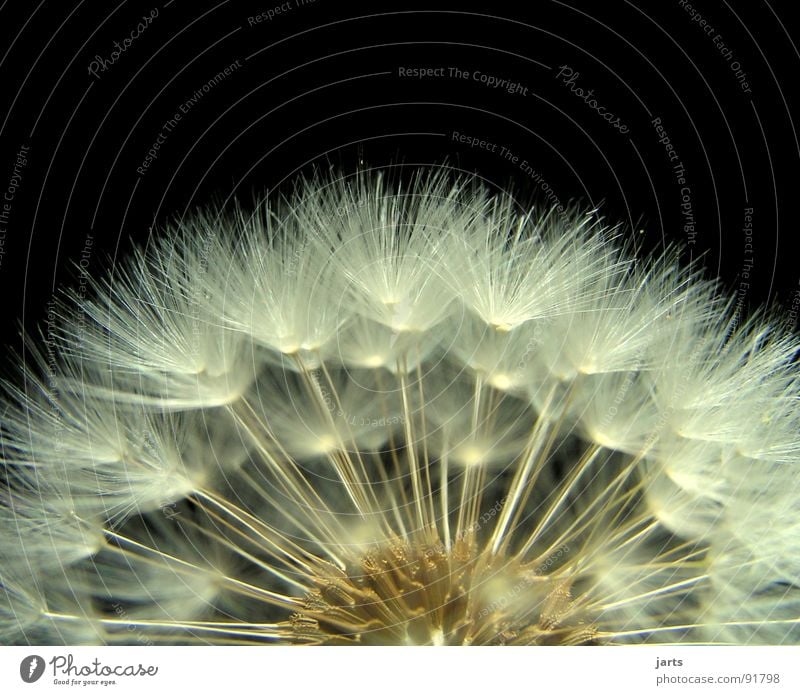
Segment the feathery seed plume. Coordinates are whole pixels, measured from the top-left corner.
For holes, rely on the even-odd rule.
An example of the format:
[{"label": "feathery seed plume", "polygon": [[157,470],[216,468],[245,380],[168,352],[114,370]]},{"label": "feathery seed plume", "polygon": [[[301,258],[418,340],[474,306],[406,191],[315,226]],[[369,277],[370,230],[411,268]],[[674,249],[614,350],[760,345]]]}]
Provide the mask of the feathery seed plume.
[{"label": "feathery seed plume", "polygon": [[521,209],[509,194],[492,194],[474,180],[433,172],[394,186],[378,175],[303,183],[290,201],[272,202],[252,215],[205,212],[175,226],[86,293],[66,292],[59,302],[50,359],[31,341],[20,378],[7,382],[0,440],[0,642],[24,644],[291,644],[572,645],[641,643],[800,644],[800,389],[796,337],[779,331],[767,311],[738,322],[729,301],[674,249],[638,262],[617,231],[592,214]]}]

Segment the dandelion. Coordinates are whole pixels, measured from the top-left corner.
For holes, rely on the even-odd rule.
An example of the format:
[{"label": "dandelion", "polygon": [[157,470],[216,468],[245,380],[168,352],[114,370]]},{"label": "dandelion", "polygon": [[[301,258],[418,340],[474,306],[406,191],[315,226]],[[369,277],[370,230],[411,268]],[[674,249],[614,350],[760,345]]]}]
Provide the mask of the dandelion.
[{"label": "dandelion", "polygon": [[674,249],[638,262],[619,231],[592,214],[521,209],[509,194],[493,194],[470,178],[451,180],[441,171],[394,185],[379,175],[303,183],[293,197],[252,214],[207,212],[174,227],[89,291],[64,294],[57,307],[46,351],[29,341],[19,377],[6,382],[0,445],[0,642],[27,644],[240,644],[543,645],[800,643],[800,382],[795,362],[798,340],[778,330],[768,311],[738,323],[731,303]]}]

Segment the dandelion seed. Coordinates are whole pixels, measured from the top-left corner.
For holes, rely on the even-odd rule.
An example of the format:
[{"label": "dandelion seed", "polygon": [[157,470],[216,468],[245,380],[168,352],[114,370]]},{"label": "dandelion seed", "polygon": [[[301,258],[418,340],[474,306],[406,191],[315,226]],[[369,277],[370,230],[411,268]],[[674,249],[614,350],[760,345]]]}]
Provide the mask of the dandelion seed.
[{"label": "dandelion seed", "polygon": [[608,229],[597,216],[519,209],[512,198],[436,171],[394,188],[381,176],[304,183],[290,202],[273,203],[253,216],[200,213],[85,292],[68,294],[56,306],[54,358],[46,360],[31,342],[21,380],[7,382],[0,440],[0,641],[25,644],[294,644],[569,645],[641,643],[800,643],[800,419],[796,337],[778,332],[766,313],[734,326],[731,304],[673,249],[636,265],[619,229]]}]

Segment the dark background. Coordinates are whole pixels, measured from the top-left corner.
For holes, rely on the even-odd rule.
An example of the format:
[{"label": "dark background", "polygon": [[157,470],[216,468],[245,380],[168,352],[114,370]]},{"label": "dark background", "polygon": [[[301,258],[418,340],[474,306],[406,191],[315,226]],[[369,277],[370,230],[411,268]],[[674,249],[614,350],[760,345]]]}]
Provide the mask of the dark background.
[{"label": "dark background", "polygon": [[[767,302],[776,305],[781,322],[796,328],[800,276],[792,247],[797,232],[799,71],[798,28],[789,22],[790,1],[742,0],[560,2],[545,0],[525,3],[384,2],[364,4],[325,0],[219,1],[0,0],[0,205],[11,203],[0,223],[0,283],[6,344],[14,344],[21,319],[29,329],[45,317],[47,304],[61,285],[79,282],[78,262],[91,276],[101,276],[137,242],[145,243],[151,230],[200,206],[287,188],[298,173],[400,164],[445,163],[544,203],[597,205],[647,252],[671,241],[684,244],[687,258],[703,255],[709,276],[719,275],[744,312]],[[444,68],[442,75],[419,79],[401,75],[401,68]],[[515,93],[480,82],[480,75],[520,83]],[[494,152],[455,141],[453,133],[485,140]],[[162,133],[158,156],[143,173],[137,171]],[[584,99],[590,89],[597,106],[619,119],[614,126]],[[186,112],[169,132],[164,127],[183,105]],[[142,32],[136,28],[145,14],[154,18]],[[662,137],[668,136],[675,153],[671,162]],[[746,209],[752,208],[752,230],[745,230]],[[138,33],[114,60],[113,50]],[[202,91],[230,65],[229,75]],[[683,183],[673,166],[683,165]]]}]

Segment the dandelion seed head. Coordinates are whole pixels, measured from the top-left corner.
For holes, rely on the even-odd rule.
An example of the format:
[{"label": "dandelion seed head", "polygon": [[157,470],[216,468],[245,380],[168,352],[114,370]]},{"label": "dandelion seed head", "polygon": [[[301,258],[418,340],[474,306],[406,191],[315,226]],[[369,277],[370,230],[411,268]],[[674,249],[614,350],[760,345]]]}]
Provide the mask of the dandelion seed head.
[{"label": "dandelion seed head", "polygon": [[5,413],[0,432],[0,640],[11,643],[568,645],[643,643],[800,643],[800,455],[796,337],[779,331],[768,311],[741,322],[718,287],[673,249],[637,260],[622,228],[609,226],[594,212],[529,209],[471,179],[436,170],[401,180],[361,171],[356,177],[302,181],[293,196],[261,205],[254,213],[205,211],[171,228],[85,292],[66,292],[57,304],[51,344],[28,340],[22,374],[4,385]]}]

